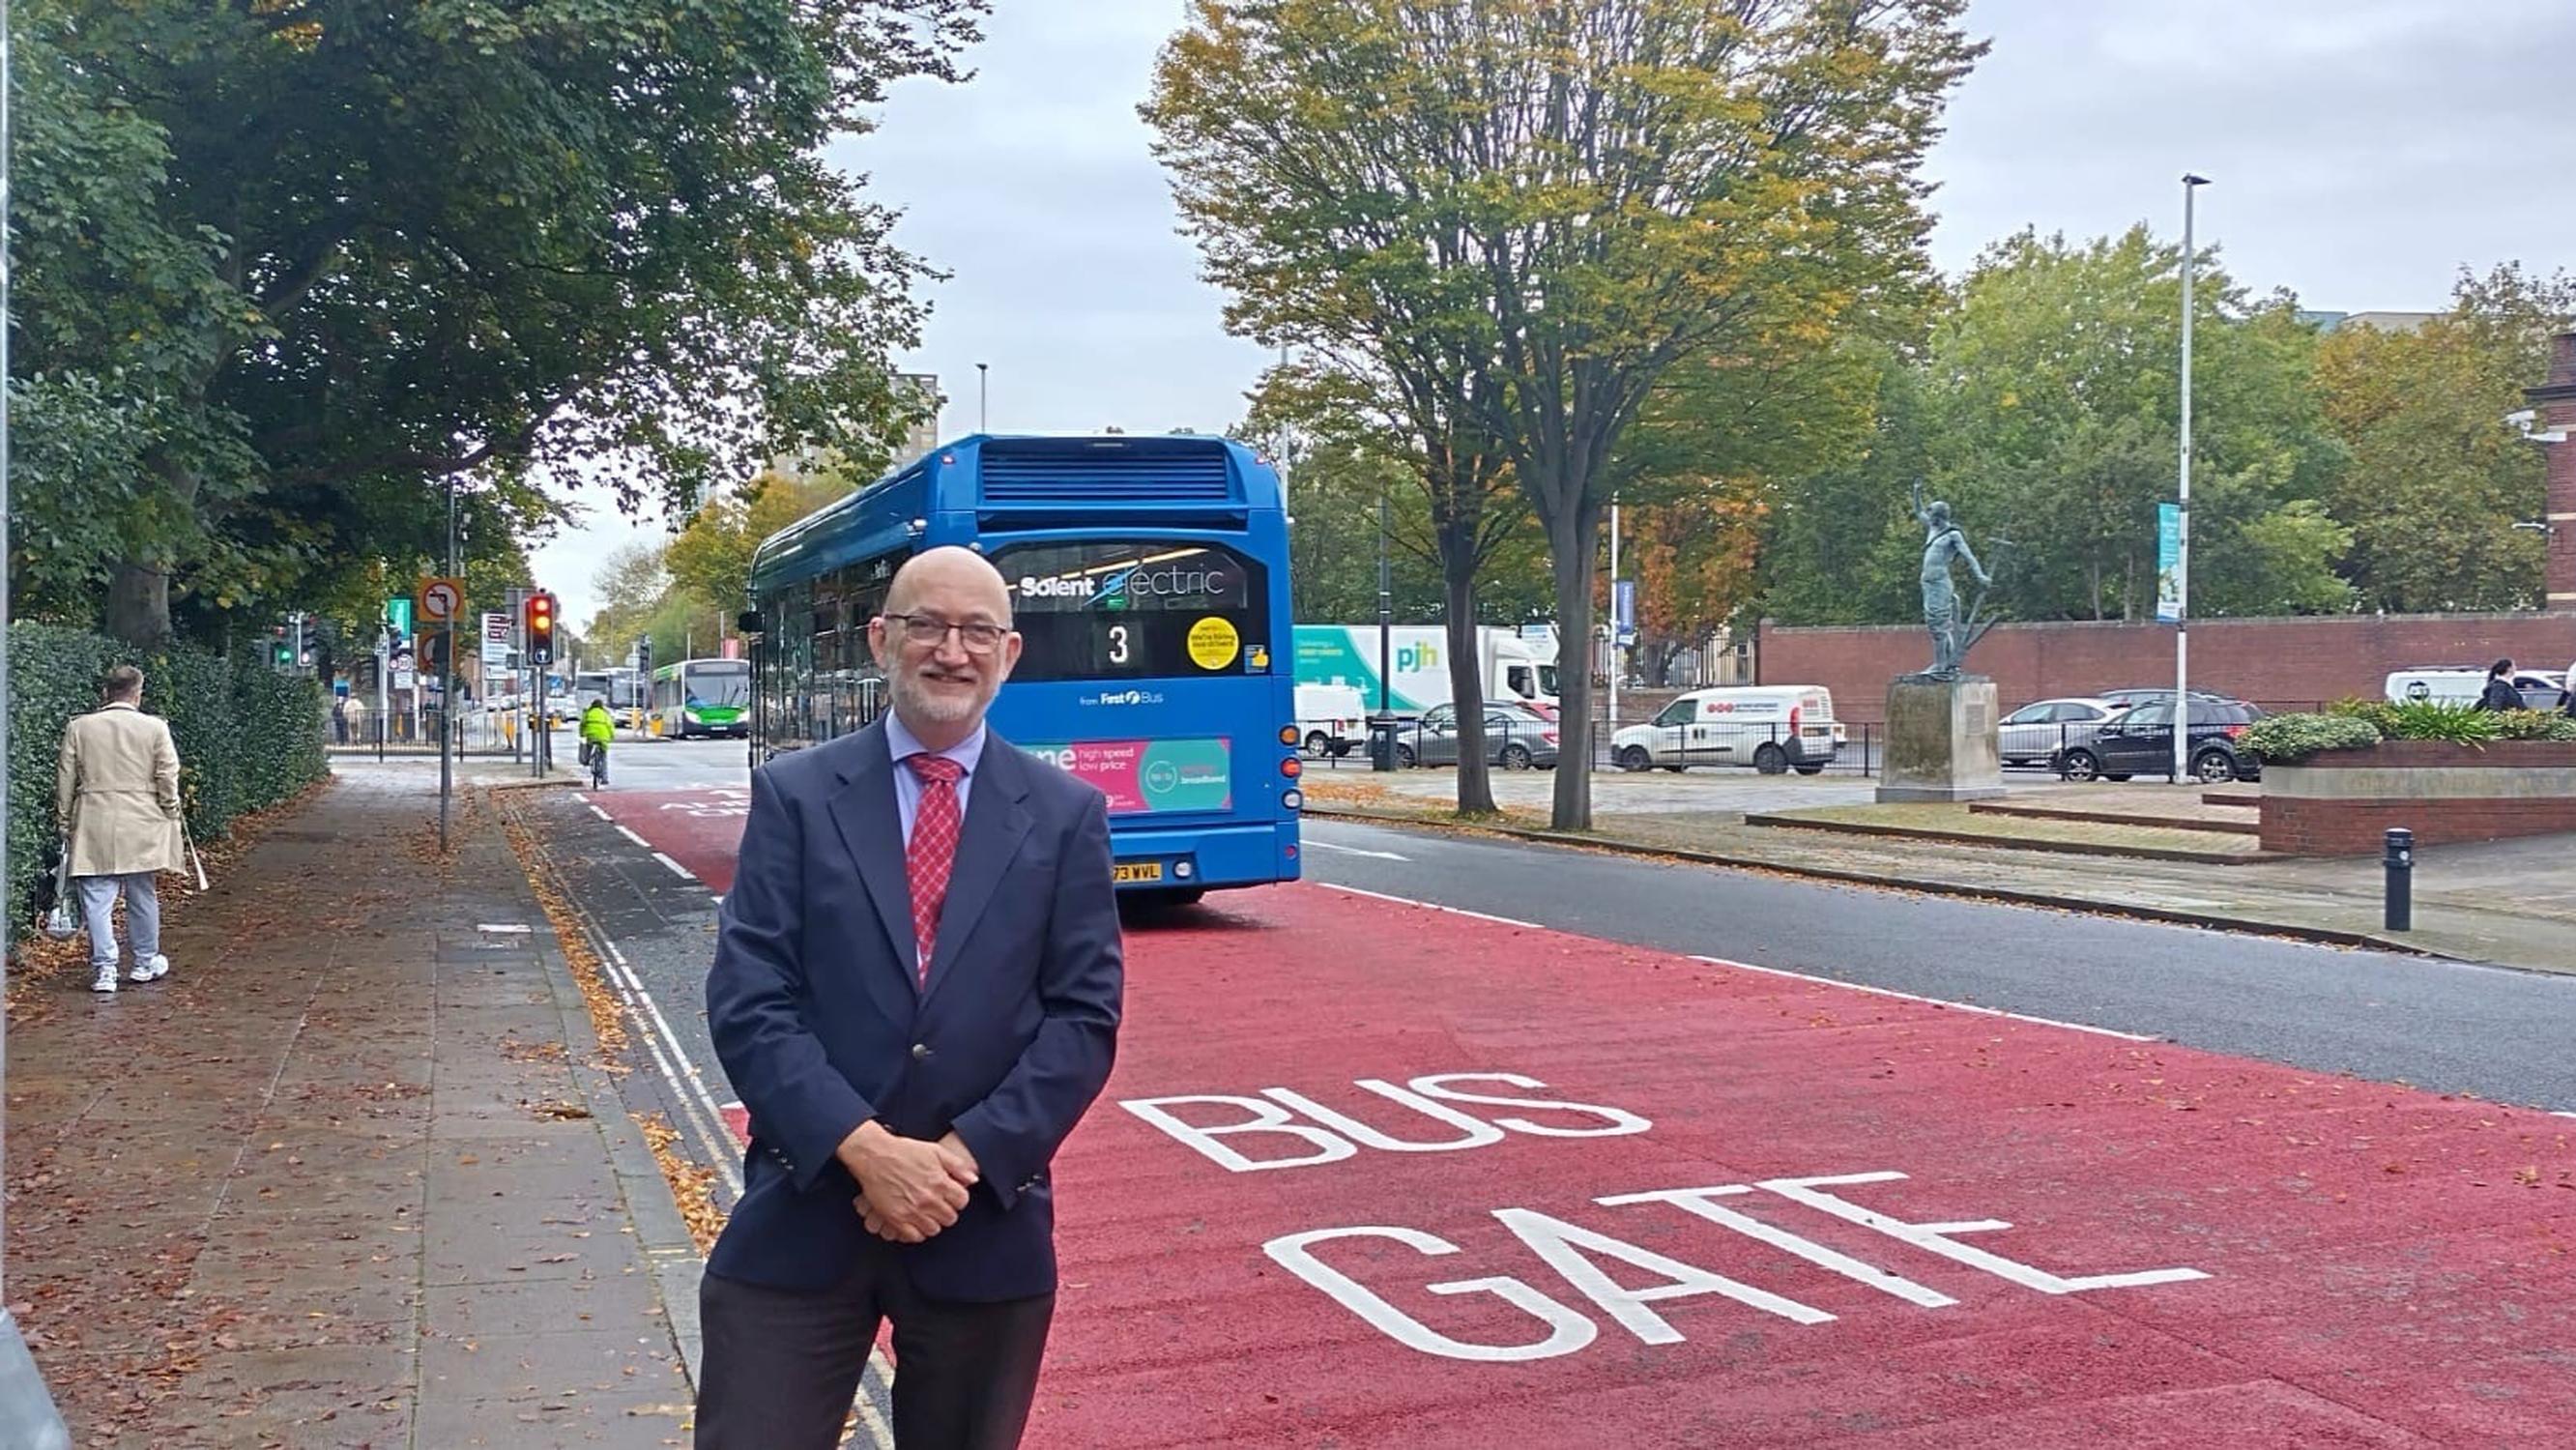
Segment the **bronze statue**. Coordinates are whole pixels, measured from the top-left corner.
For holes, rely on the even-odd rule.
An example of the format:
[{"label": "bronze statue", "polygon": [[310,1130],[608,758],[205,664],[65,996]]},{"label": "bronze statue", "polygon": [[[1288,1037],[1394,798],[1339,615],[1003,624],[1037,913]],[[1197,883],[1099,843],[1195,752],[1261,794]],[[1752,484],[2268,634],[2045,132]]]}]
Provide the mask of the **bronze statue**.
[{"label": "bronze statue", "polygon": [[[1949,504],[1941,500],[1925,503],[1920,480],[1912,486],[1913,513],[1927,530],[1920,575],[1925,623],[1933,639],[1934,662],[1920,677],[1950,681],[1960,677],[1963,657],[1997,620],[1983,610],[1987,593],[1994,582],[1971,550],[1963,532],[1952,522]],[[1980,589],[1963,617],[1951,574],[1952,560],[1964,561]]]}]

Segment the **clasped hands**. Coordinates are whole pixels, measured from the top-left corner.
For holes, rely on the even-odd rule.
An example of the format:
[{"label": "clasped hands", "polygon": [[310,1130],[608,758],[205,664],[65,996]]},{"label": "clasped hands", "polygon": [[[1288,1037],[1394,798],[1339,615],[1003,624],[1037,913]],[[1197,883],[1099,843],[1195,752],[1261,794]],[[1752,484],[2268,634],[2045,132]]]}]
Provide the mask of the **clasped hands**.
[{"label": "clasped hands", "polygon": [[868,1233],[894,1243],[922,1243],[954,1223],[968,1201],[968,1190],[979,1180],[980,1170],[971,1152],[953,1130],[934,1141],[901,1137],[873,1121],[859,1125],[840,1145],[836,1155],[860,1185],[854,1204]]}]

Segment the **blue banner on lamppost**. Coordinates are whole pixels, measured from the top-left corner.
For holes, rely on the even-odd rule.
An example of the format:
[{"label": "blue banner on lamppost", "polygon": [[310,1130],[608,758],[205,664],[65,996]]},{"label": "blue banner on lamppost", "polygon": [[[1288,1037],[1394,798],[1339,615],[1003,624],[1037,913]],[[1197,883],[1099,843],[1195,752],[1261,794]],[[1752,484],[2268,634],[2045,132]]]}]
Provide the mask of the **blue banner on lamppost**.
[{"label": "blue banner on lamppost", "polygon": [[2176,623],[2182,618],[2181,587],[2179,573],[2181,538],[2181,512],[2178,504],[2166,503],[2159,506],[2158,535],[2157,620],[2161,623]]},{"label": "blue banner on lamppost", "polygon": [[1614,582],[1614,621],[1616,642],[1623,647],[1634,645],[1636,639],[1635,582],[1627,579]]}]

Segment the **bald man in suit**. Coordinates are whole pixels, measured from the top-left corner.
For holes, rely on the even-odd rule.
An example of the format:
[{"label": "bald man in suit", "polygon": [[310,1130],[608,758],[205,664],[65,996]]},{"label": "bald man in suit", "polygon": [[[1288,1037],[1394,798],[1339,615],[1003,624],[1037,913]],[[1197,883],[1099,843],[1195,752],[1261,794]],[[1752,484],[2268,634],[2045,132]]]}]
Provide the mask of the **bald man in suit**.
[{"label": "bald man in suit", "polygon": [[701,1292],[705,1339],[696,1435],[698,1450],[820,1450],[837,1445],[880,1322],[891,1322],[895,1352],[894,1433],[904,1450],[1003,1450],[1018,1445],[1033,1398],[1056,1290],[1050,1159],[1103,1087],[1113,1060],[1124,970],[1104,799],[1097,791],[1000,739],[983,717],[1021,650],[1005,582],[979,554],[941,547],[905,563],[868,635],[890,685],[891,713],[859,732],[783,757],[759,771],[707,991],[711,1035],[752,1122],[743,1196],[711,1256]]}]

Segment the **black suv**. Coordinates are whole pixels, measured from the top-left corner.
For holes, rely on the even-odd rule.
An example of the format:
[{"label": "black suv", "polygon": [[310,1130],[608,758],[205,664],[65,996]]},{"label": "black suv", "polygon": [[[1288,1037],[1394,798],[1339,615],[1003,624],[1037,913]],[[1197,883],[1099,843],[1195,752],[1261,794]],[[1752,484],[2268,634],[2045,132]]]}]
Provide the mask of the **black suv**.
[{"label": "black suv", "polygon": [[[2068,781],[2127,780],[2136,774],[2169,775],[2173,753],[2173,708],[2169,691],[2163,697],[2142,703],[2105,723],[2092,740],[2060,750],[2052,763],[2060,777]],[[2194,697],[2190,706],[2190,774],[2204,783],[2217,784],[2239,779],[2259,779],[2261,758],[2241,745],[2243,734],[2262,712],[2250,703]]]}]

